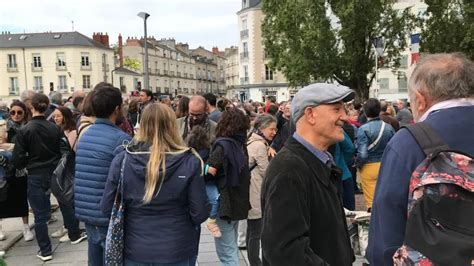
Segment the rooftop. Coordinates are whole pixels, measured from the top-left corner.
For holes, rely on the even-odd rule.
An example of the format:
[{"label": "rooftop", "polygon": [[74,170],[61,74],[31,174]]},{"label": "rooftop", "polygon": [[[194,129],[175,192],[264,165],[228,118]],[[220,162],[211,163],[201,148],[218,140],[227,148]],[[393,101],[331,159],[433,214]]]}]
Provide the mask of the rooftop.
[{"label": "rooftop", "polygon": [[86,46],[99,48],[104,49],[112,49],[78,32],[46,32],[44,33],[35,33],[9,34],[0,34],[0,48],[19,48],[42,47],[70,46]]}]

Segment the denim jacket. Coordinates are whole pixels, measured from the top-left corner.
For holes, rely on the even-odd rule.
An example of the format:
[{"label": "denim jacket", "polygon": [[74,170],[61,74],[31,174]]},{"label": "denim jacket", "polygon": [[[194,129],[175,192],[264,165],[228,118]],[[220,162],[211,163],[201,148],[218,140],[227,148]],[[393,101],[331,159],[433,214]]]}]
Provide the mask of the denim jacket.
[{"label": "denim jacket", "polygon": [[393,136],[395,132],[392,126],[386,123],[385,124],[385,128],[382,137],[376,146],[370,150],[368,150],[368,146],[374,142],[377,138],[381,129],[383,121],[378,117],[370,120],[365,124],[360,127],[357,131],[357,154],[356,165],[360,168],[366,163],[380,162],[385,148],[389,141]]}]

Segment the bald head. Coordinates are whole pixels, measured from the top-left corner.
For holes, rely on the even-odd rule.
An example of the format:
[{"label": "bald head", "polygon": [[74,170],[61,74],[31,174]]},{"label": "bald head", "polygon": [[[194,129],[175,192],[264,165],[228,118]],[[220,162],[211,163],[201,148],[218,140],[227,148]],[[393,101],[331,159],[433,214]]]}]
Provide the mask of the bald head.
[{"label": "bald head", "polygon": [[75,99],[76,97],[80,97],[85,98],[86,94],[84,91],[80,90],[76,91],[72,93],[72,98]]},{"label": "bald head", "polygon": [[201,113],[205,113],[207,110],[207,103],[206,99],[202,96],[197,95],[192,97],[191,98],[189,102],[189,112],[198,114]]}]

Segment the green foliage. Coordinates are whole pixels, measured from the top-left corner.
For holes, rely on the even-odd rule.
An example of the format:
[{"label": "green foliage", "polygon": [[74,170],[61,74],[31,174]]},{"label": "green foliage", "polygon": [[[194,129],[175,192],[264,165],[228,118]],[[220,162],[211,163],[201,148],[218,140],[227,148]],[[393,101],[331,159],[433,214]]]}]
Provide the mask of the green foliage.
[{"label": "green foliage", "polygon": [[427,12],[427,18],[424,22],[420,45],[421,51],[430,53],[451,52],[463,52],[470,58],[474,60],[474,1],[452,0],[427,0],[424,2],[428,5]]},{"label": "green foliage", "polygon": [[370,86],[375,76],[375,52],[371,41],[376,37],[383,36],[385,40],[385,64],[394,68],[398,67],[401,56],[400,52],[406,48],[410,31],[415,25],[415,17],[410,14],[408,9],[398,12],[392,9],[393,0],[263,0],[263,11],[265,15],[262,27],[265,48],[268,55],[271,59],[270,66],[281,71],[285,74],[291,85],[300,86],[316,81],[336,81],[357,90],[359,100],[368,98]]},{"label": "green foliage", "polygon": [[124,60],[124,67],[128,68],[135,71],[140,71],[141,69],[141,65],[138,59],[127,57],[125,57]]}]

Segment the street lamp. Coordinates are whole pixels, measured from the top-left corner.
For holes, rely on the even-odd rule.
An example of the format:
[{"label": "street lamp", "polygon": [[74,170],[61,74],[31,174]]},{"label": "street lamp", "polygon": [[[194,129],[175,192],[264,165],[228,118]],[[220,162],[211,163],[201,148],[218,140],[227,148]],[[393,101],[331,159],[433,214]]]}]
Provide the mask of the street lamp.
[{"label": "street lamp", "polygon": [[137,14],[137,15],[144,20],[144,41],[145,39],[144,46],[145,51],[144,68],[145,68],[144,72],[145,76],[144,79],[144,83],[145,89],[149,90],[149,84],[148,57],[147,38],[147,26],[146,19],[151,15],[145,12],[141,12]]}]

